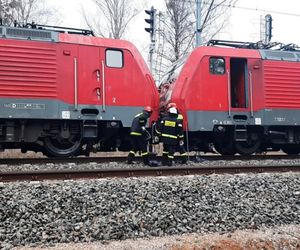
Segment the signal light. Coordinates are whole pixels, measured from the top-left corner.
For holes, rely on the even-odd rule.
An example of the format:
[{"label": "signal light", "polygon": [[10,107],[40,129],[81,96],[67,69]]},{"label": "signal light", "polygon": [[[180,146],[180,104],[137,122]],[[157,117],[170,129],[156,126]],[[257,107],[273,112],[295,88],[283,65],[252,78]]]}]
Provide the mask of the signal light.
[{"label": "signal light", "polygon": [[146,23],[150,24],[150,27],[145,28],[146,31],[150,33],[151,36],[154,36],[155,28],[155,18],[156,8],[155,10],[153,6],[152,6],[150,10],[145,10],[145,13],[149,15],[149,18],[144,20],[146,21]]}]

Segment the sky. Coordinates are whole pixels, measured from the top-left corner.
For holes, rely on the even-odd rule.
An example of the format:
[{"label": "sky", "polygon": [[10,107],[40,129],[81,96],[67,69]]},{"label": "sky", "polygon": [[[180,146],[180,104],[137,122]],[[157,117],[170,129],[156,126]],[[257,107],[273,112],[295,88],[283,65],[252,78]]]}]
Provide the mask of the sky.
[{"label": "sky", "polygon": [[[273,36],[271,41],[275,42],[292,43],[298,44],[300,47],[300,35],[297,28],[300,22],[300,0],[294,0],[276,1],[274,0],[231,0],[236,5],[231,10],[231,14],[228,21],[228,24],[223,31],[216,39],[238,41],[244,41],[255,42],[260,40],[260,19],[266,15],[271,13],[273,20]],[[79,28],[87,28],[81,14],[81,6],[84,6],[85,9],[93,11],[93,5],[88,2],[92,0],[47,0],[61,11],[61,16],[62,22],[58,25],[63,26]],[[147,26],[144,20],[147,16],[144,11],[141,11],[131,24],[130,29],[125,38],[126,39],[134,43],[144,56],[147,51],[149,42],[149,34],[143,29]],[[152,6],[157,9],[162,11],[165,9],[164,0],[145,0],[146,4],[145,8],[149,8]],[[140,4],[139,0],[132,0],[133,4],[138,3]]]}]

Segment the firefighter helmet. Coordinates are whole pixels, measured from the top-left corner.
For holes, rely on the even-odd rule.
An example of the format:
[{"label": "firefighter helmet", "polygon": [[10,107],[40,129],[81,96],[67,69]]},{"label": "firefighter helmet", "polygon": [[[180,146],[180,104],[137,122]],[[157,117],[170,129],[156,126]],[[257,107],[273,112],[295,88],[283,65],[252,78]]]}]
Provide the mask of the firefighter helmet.
[{"label": "firefighter helmet", "polygon": [[177,108],[177,107],[176,103],[172,102],[171,104],[170,102],[167,106],[167,110],[168,110],[173,107],[176,108]]},{"label": "firefighter helmet", "polygon": [[146,106],[144,109],[145,112],[152,113],[152,108],[150,106]]},{"label": "firefighter helmet", "polygon": [[168,112],[171,114],[177,114],[177,109],[175,107],[171,107]]}]

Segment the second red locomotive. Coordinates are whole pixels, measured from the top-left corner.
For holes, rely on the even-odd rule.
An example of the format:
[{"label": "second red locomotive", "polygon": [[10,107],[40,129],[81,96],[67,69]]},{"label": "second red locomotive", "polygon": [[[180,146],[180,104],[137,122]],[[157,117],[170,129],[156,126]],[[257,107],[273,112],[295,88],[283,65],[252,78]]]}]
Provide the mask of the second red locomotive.
[{"label": "second red locomotive", "polygon": [[[253,44],[246,44],[253,49],[245,48],[245,44],[235,42],[230,44],[221,41],[212,41],[213,45],[233,45],[237,48],[210,46],[203,46],[195,49],[187,59],[174,65],[163,80],[164,84],[160,85],[161,99],[164,103],[175,102],[185,117],[186,127],[189,131],[187,139],[191,150],[208,150],[210,144],[219,152],[224,155],[232,155],[236,153],[247,155],[264,150],[282,150],[288,154],[300,154],[300,53],[294,50],[286,51],[283,46],[280,50],[265,49]],[[166,82],[176,79],[173,84],[166,84]]]}]

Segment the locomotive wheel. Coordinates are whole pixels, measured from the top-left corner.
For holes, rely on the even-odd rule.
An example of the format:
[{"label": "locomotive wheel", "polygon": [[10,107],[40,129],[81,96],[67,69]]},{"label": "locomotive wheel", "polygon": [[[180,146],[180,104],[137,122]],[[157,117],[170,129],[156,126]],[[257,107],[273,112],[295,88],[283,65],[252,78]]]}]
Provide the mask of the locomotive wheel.
[{"label": "locomotive wheel", "polygon": [[[75,130],[74,127],[74,123],[70,129],[71,125],[67,126],[67,129],[64,129],[61,127],[60,133],[50,136],[45,138],[44,143],[44,153],[49,157],[67,157],[76,155],[81,149],[82,151],[82,139],[80,125],[76,125]],[[65,125],[64,128],[66,127]]]},{"label": "locomotive wheel", "polygon": [[236,151],[241,155],[250,155],[256,152],[260,149],[261,141],[257,132],[253,131],[249,131],[247,141],[236,141],[235,144]]},{"label": "locomotive wheel", "polygon": [[296,144],[297,145],[292,144],[294,145],[286,145],[282,146],[282,151],[287,154],[290,155],[298,155],[300,152],[300,145]]},{"label": "locomotive wheel", "polygon": [[231,143],[226,141],[227,142],[223,141],[219,141],[219,140],[214,142],[214,147],[217,152],[222,155],[234,155],[236,152],[232,144],[232,141]]}]

